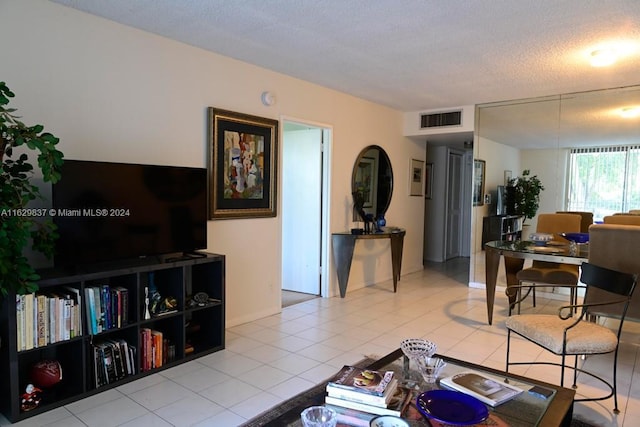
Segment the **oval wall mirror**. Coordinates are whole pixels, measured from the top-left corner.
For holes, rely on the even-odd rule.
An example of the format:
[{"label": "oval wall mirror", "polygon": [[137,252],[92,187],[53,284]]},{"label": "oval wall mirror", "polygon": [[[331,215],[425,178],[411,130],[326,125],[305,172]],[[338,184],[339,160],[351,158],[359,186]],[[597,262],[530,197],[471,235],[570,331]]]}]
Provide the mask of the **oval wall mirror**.
[{"label": "oval wall mirror", "polygon": [[[368,214],[372,214],[374,218],[384,216],[390,204],[393,188],[393,174],[390,160],[384,149],[376,145],[372,145],[364,148],[358,156],[354,165],[352,175],[352,194],[361,196],[363,201],[363,209]],[[354,220],[357,215],[354,211]]]}]

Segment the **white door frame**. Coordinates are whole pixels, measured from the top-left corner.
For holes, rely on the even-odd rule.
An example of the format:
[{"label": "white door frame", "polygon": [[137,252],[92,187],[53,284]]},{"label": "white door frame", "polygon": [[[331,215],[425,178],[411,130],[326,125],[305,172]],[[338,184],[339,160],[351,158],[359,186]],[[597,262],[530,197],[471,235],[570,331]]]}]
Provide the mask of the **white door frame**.
[{"label": "white door frame", "polygon": [[[305,126],[313,127],[322,129],[323,148],[322,169],[322,189],[321,214],[322,218],[321,223],[321,240],[320,293],[320,297],[330,297],[329,286],[330,236],[329,237],[330,224],[330,204],[331,196],[330,192],[331,174],[331,161],[332,141],[333,127],[326,124],[288,116],[280,116],[280,127],[284,130],[284,123],[289,122]],[[282,209],[282,198],[280,198],[280,209]],[[281,268],[280,277],[282,277],[282,263]],[[282,230],[282,223],[279,228]],[[280,222],[283,217],[280,216]]]}]

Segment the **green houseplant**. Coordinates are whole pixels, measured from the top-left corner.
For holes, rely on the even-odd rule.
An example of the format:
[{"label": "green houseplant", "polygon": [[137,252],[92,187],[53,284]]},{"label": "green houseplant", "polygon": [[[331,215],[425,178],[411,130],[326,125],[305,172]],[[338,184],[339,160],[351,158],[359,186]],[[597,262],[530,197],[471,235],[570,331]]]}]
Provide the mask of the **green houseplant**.
[{"label": "green houseplant", "polygon": [[60,139],[45,131],[42,125],[26,126],[15,113],[16,109],[8,107],[9,102],[15,95],[4,82],[0,82],[0,270],[0,297],[5,296],[11,291],[19,293],[31,292],[37,289],[38,276],[26,257],[25,252],[30,249],[43,254],[49,258],[53,255],[54,245],[57,234],[55,226],[50,219],[45,219],[47,211],[27,208],[29,202],[42,197],[39,187],[34,184],[34,168],[27,153],[33,150],[37,155],[37,165],[41,172],[43,181],[54,183],[60,179],[60,168],[63,162],[63,154],[56,147]]},{"label": "green houseplant", "polygon": [[532,219],[536,214],[539,207],[540,194],[544,187],[536,175],[530,176],[530,170],[523,170],[522,176],[510,179],[506,191],[506,206],[508,214],[521,215],[528,219]]}]

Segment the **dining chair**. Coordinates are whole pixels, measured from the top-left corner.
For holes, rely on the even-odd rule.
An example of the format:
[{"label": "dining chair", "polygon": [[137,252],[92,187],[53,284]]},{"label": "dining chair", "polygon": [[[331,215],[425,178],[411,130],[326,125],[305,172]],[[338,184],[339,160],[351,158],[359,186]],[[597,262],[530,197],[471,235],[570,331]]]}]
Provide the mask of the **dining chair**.
[{"label": "dining chair", "polygon": [[[585,288],[585,301],[591,300],[596,302],[567,305],[560,308],[557,314],[522,314],[510,316],[504,321],[507,331],[506,362],[506,372],[512,365],[551,365],[560,367],[560,386],[564,387],[565,369],[573,370],[573,388],[577,388],[577,374],[583,373],[599,381],[609,389],[608,394],[602,396],[579,398],[574,401],[589,401],[604,400],[614,396],[614,413],[619,413],[617,397],[617,365],[619,342],[623,324],[637,281],[637,274],[626,273],[585,262],[581,267],[580,284],[572,288]],[[511,361],[512,332],[562,358],[560,363],[549,361]],[[600,372],[587,371],[584,364],[578,368],[578,360],[581,356],[614,353],[612,370],[614,375],[610,381],[602,377]],[[604,307],[617,318],[617,326],[611,322],[600,324],[592,320],[592,315],[600,312]],[[599,291],[600,296],[597,300],[589,299],[590,293],[594,290]],[[574,357],[573,366],[567,364],[567,357]]]},{"label": "dining chair", "polygon": [[620,224],[636,226],[640,226],[640,215],[630,214],[626,214],[622,215],[615,215],[605,216],[603,219],[604,224]]},{"label": "dining chair", "polygon": [[[552,262],[533,260],[531,267],[520,270],[516,275],[519,284],[525,283],[555,285],[570,285],[574,286],[577,284],[579,275],[579,266]],[[544,233],[553,234],[553,241],[567,243],[569,242],[558,233],[569,232],[580,232],[581,228],[582,218],[579,214],[572,214],[544,213],[538,215],[536,233]],[[517,304],[519,314],[520,310],[521,301],[531,294],[534,308],[536,305],[536,286],[528,288],[523,296],[521,292],[522,287],[518,287],[519,293],[511,305]],[[570,288],[570,303],[575,303],[577,295],[574,290]]]},{"label": "dining chair", "polygon": [[580,232],[585,233],[589,233],[589,228],[594,222],[594,217],[593,212],[579,211],[556,211],[556,213],[561,214],[573,214],[580,215],[581,219]]}]

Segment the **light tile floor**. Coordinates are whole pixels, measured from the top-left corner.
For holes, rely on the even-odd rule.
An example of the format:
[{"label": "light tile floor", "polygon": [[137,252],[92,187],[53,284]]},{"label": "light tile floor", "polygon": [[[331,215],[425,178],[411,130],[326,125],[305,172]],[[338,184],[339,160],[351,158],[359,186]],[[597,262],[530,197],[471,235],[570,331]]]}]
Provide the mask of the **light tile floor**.
[{"label": "light tile floor", "polygon": [[[500,369],[504,368],[506,338],[504,320],[507,313],[506,297],[498,294],[493,324],[488,326],[484,290],[467,288],[468,259],[460,259],[443,264],[432,264],[420,272],[403,276],[394,295],[390,281],[351,292],[344,298],[316,299],[285,308],[282,313],[228,329],[226,349],[51,411],[16,424],[16,426],[136,426],[235,426],[326,379],[344,365],[361,360],[365,356],[381,356],[397,348],[402,338],[421,337],[436,342],[440,353]],[[576,415],[600,426],[637,426],[640,418],[640,375],[637,371],[640,324],[629,322],[625,327],[619,365],[619,395],[621,414],[612,414],[613,400],[575,404]],[[521,367],[516,372],[551,382],[557,382],[560,373],[546,367]],[[551,359],[536,347],[519,340],[513,353],[544,360]],[[599,370],[604,377],[610,376],[607,356],[588,358],[586,363]],[[553,312],[564,301],[550,300],[539,297],[537,311]],[[579,393],[593,392],[596,386],[588,382],[579,382]],[[522,310],[535,310],[525,303]],[[9,424],[0,418],[0,425]]]}]

